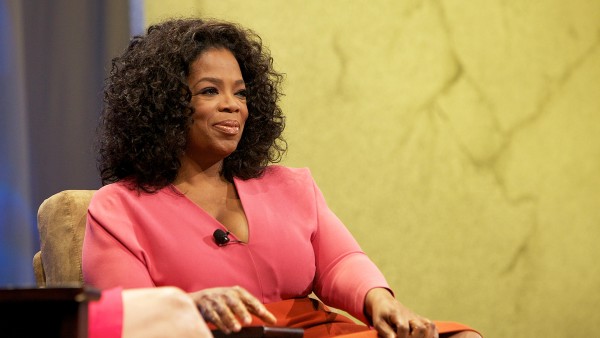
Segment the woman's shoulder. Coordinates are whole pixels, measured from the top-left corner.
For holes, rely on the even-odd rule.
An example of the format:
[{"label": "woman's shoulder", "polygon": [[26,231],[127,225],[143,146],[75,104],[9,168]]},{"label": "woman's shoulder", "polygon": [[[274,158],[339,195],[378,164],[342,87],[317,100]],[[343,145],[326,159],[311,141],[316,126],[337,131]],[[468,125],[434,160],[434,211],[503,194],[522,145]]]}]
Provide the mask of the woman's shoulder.
[{"label": "woman's shoulder", "polygon": [[117,181],[119,182],[112,183],[105,185],[96,191],[92,197],[91,204],[93,204],[105,201],[115,200],[119,200],[121,201],[131,199],[136,199],[140,197],[140,193],[131,182],[125,181]]},{"label": "woman's shoulder", "polygon": [[124,181],[117,181],[119,182],[110,183],[103,186],[94,194],[97,195],[104,195],[109,194],[107,195],[118,194],[136,194],[137,192],[135,188],[128,182]]},{"label": "woman's shoulder", "polygon": [[260,177],[247,180],[238,180],[237,178],[235,183],[239,193],[246,195],[257,195],[261,194],[266,197],[279,202],[291,200],[299,201],[306,197],[310,199],[314,196],[315,183],[308,168],[296,168],[279,165],[269,165]]},{"label": "woman's shoulder", "polygon": [[299,168],[290,167],[279,165],[269,165],[265,170],[263,174],[259,179],[268,180],[274,180],[278,181],[285,180],[304,180],[308,179],[312,180],[312,175],[309,168],[305,167]]},{"label": "woman's shoulder", "polygon": [[243,186],[256,191],[283,191],[289,193],[293,191],[298,194],[301,191],[312,191],[314,185],[314,181],[310,171],[308,168],[296,168],[279,165],[271,165],[266,168],[260,177],[243,182],[239,182],[239,186]]}]

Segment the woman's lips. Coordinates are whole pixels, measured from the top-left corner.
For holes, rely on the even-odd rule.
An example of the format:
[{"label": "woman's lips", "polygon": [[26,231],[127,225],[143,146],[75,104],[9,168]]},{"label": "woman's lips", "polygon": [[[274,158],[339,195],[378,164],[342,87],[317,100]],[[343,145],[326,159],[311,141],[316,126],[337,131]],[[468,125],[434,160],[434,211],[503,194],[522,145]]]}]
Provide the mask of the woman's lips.
[{"label": "woman's lips", "polygon": [[240,129],[240,125],[238,121],[232,120],[225,120],[227,121],[222,121],[217,123],[213,125],[213,127],[223,133],[230,135],[235,135],[239,133]]}]

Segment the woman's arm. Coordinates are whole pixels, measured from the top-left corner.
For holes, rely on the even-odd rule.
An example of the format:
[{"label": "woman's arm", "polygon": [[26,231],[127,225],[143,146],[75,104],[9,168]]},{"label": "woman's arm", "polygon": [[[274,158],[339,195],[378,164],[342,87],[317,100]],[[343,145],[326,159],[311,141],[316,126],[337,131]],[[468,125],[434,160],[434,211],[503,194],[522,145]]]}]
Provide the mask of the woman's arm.
[{"label": "woman's arm", "polygon": [[116,287],[131,288],[155,287],[144,261],[144,251],[141,247],[128,215],[134,211],[130,210],[117,191],[107,186],[95,193],[88,209],[86,227],[83,244],[82,255],[82,266],[84,282],[100,289],[107,289]]},{"label": "woman's arm", "polygon": [[312,239],[312,243],[315,254],[316,272],[314,290],[318,297],[327,304],[346,311],[363,322],[368,323],[368,319],[364,316],[364,303],[367,292],[374,288],[389,288],[388,284],[381,272],[362,250],[351,234],[335,214],[329,209],[321,192],[313,181],[314,198],[317,217],[317,229]]},{"label": "woman's arm", "polygon": [[85,283],[101,289],[114,288],[112,287],[121,286],[125,288],[136,288],[151,287],[155,286],[150,277],[147,269],[143,262],[127,247],[119,237],[115,237],[105,226],[105,221],[102,217],[98,219],[93,215],[88,212],[88,217],[84,239],[82,258],[82,265],[83,275]]}]

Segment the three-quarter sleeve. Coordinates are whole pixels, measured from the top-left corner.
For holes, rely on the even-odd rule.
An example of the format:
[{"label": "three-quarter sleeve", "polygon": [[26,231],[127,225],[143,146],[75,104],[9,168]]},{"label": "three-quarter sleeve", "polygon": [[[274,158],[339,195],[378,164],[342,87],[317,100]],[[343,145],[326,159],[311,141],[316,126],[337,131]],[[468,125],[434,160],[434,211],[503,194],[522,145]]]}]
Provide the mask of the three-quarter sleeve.
[{"label": "three-quarter sleeve", "polygon": [[373,262],[367,257],[351,234],[336,215],[329,209],[319,188],[313,183],[317,216],[317,230],[312,239],[315,254],[316,266],[315,285],[314,289],[316,295],[327,304],[346,311],[358,319],[366,323],[368,322],[364,314],[364,302],[366,294],[370,289],[378,287],[390,288],[383,275]]},{"label": "three-quarter sleeve", "polygon": [[153,287],[154,285],[144,261],[144,251],[139,242],[128,215],[136,211],[131,209],[119,193],[115,191],[109,191],[100,189],[93,197],[88,210],[82,257],[82,266],[84,283],[101,289],[113,288],[119,286],[126,288]]}]

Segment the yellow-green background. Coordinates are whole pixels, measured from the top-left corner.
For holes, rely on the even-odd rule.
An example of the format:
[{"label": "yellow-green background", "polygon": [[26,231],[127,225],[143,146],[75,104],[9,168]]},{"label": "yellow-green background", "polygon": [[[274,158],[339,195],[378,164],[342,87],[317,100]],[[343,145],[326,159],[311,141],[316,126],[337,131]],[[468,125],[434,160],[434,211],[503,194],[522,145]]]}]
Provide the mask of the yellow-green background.
[{"label": "yellow-green background", "polygon": [[288,118],[285,135],[290,146],[284,165],[310,167],[330,205],[385,274],[400,300],[430,318],[463,321],[481,330],[488,337],[600,337],[600,29],[600,0],[499,0],[387,1],[367,0],[181,1],[145,0],[147,24],[173,16],[213,17],[238,22],[258,32],[272,52],[277,69],[287,74],[282,105]]}]

